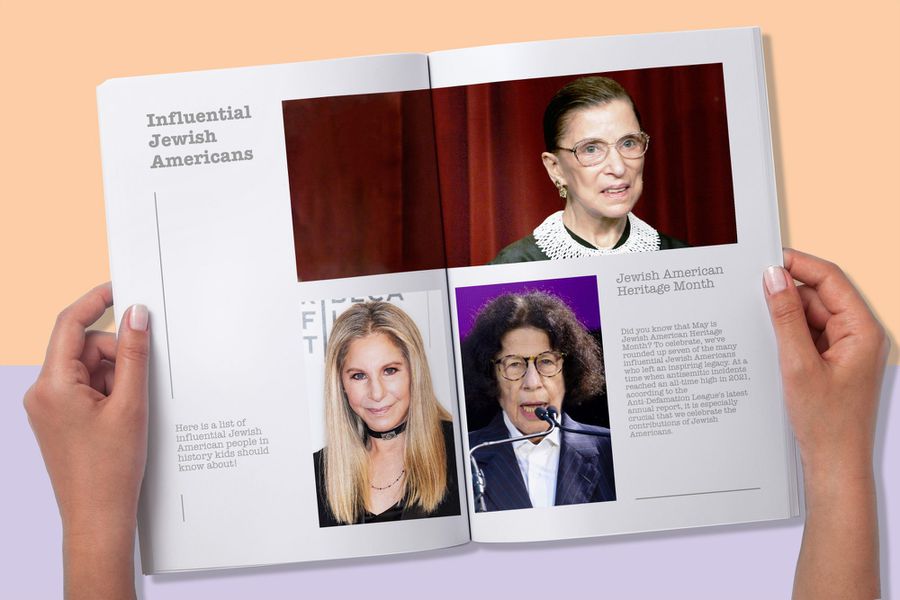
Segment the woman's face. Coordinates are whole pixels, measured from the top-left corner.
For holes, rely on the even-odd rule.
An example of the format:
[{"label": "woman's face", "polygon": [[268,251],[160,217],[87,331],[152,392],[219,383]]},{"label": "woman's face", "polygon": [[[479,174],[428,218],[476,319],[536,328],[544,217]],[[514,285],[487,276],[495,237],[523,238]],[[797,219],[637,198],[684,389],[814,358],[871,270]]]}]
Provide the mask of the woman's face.
[{"label": "woman's face", "polygon": [[[535,433],[546,430],[547,424],[536,416],[534,412],[537,407],[553,406],[561,414],[565,388],[564,377],[562,371],[551,377],[543,376],[537,372],[533,360],[530,360],[524,377],[515,381],[510,381],[502,376],[498,368],[494,371],[498,383],[500,405],[516,428],[524,434]],[[510,330],[501,339],[501,349],[495,360],[511,355],[526,357],[532,357],[552,350],[548,334],[542,329],[527,326]]]},{"label": "woman's face", "polygon": [[582,166],[571,151],[559,150],[554,153],[542,153],[542,159],[551,179],[565,185],[568,190],[568,201],[578,213],[596,220],[622,218],[631,211],[641,195],[644,158],[624,159],[613,146],[624,135],[640,131],[640,125],[628,100],[617,99],[608,103],[571,111],[566,117],[567,121],[558,144],[561,148],[572,148],[581,141],[592,139],[602,140],[610,145],[607,157],[599,164],[589,167]]},{"label": "woman's face", "polygon": [[408,363],[401,351],[389,337],[382,333],[374,333],[351,341],[341,373],[341,381],[351,409],[362,419],[371,430],[382,432],[392,429],[407,420],[410,400],[410,371]]}]

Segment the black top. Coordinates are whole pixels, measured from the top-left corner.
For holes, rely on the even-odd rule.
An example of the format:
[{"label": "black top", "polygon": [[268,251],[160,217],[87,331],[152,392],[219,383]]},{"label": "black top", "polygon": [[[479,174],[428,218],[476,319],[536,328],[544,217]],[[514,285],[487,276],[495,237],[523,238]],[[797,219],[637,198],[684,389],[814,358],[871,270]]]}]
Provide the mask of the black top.
[{"label": "black top", "polygon": [[[442,421],[442,431],[444,439],[446,455],[447,485],[444,496],[433,512],[427,513],[418,506],[405,507],[405,499],[401,499],[398,503],[379,514],[365,513],[359,523],[372,523],[432,517],[460,515],[459,493],[455,457],[455,447],[453,439],[453,423],[449,421]],[[324,449],[315,452],[313,456],[316,484],[318,511],[320,527],[344,525],[335,519],[328,505],[324,476]]]},{"label": "black top", "polygon": [[[610,432],[607,428],[579,423],[571,419],[565,411],[562,415],[562,425],[568,429],[560,432],[560,451],[557,472],[555,506],[610,501],[616,500],[616,493]],[[484,492],[485,510],[490,511],[531,508],[533,505],[512,444],[506,443],[483,447],[475,452],[475,458],[484,478]],[[509,439],[510,435],[500,411],[488,425],[469,434],[469,447],[474,448],[483,442]]]},{"label": "black top", "polygon": [[[502,264],[533,261],[549,260],[548,256],[537,246],[535,238],[532,233],[505,247],[498,254],[489,264]],[[687,243],[657,231],[660,237],[659,250],[689,247]],[[580,237],[567,227],[564,226],[566,231],[575,242],[587,248],[596,249],[592,244]],[[620,247],[628,240],[631,228],[630,220],[626,220],[625,228],[617,243],[613,247],[613,249]]]}]

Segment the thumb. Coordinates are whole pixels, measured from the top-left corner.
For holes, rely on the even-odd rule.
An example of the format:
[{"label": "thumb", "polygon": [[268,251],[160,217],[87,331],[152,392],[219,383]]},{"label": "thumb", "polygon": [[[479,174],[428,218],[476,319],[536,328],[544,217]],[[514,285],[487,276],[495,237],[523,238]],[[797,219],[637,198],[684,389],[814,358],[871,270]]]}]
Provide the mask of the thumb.
[{"label": "thumb", "polygon": [[147,396],[149,350],[149,315],[147,307],[143,305],[137,304],[129,308],[123,318],[119,330],[116,355],[113,389],[117,396],[122,394],[130,398]]},{"label": "thumb", "polygon": [[764,273],[764,281],[766,292],[766,299],[777,342],[782,374],[786,376],[798,375],[802,373],[809,373],[809,367],[820,358],[812,339],[800,295],[789,273],[781,266],[769,266]]}]

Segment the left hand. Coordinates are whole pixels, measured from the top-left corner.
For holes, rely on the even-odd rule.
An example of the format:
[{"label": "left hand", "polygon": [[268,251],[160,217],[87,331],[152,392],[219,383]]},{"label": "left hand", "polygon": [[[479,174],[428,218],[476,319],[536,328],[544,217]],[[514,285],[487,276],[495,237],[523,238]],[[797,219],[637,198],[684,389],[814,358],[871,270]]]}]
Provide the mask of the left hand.
[{"label": "left hand", "polygon": [[93,289],[58,315],[39,378],[25,395],[24,404],[51,479],[63,525],[67,597],[122,597],[128,587],[133,595],[132,557],[138,500],[147,456],[149,319],[146,307],[137,304],[126,311],[117,338],[113,334],[85,330],[112,305],[111,286],[106,284]]}]

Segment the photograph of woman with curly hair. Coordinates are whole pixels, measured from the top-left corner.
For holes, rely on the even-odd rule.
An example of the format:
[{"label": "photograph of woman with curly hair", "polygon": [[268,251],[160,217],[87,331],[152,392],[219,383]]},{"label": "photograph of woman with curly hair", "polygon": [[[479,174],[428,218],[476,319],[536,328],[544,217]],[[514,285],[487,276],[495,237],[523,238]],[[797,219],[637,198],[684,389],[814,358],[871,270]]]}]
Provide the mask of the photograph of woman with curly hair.
[{"label": "photograph of woman with curly hair", "polygon": [[[472,449],[480,444],[546,431],[549,425],[537,415],[542,410],[554,409],[561,417],[562,430],[556,428],[549,435],[516,442],[490,445],[474,450],[474,458],[485,479],[483,510],[492,511],[609,501],[616,499],[610,433],[608,428],[576,421],[569,414],[570,409],[597,399],[604,391],[602,350],[598,342],[563,299],[552,292],[552,282],[533,282],[534,289],[501,293],[488,301],[478,310],[471,328],[462,341],[462,358],[467,412],[470,416],[469,444]],[[487,425],[478,427],[478,415],[495,412]],[[569,280],[580,280],[596,287],[596,278],[588,277]]]}]

